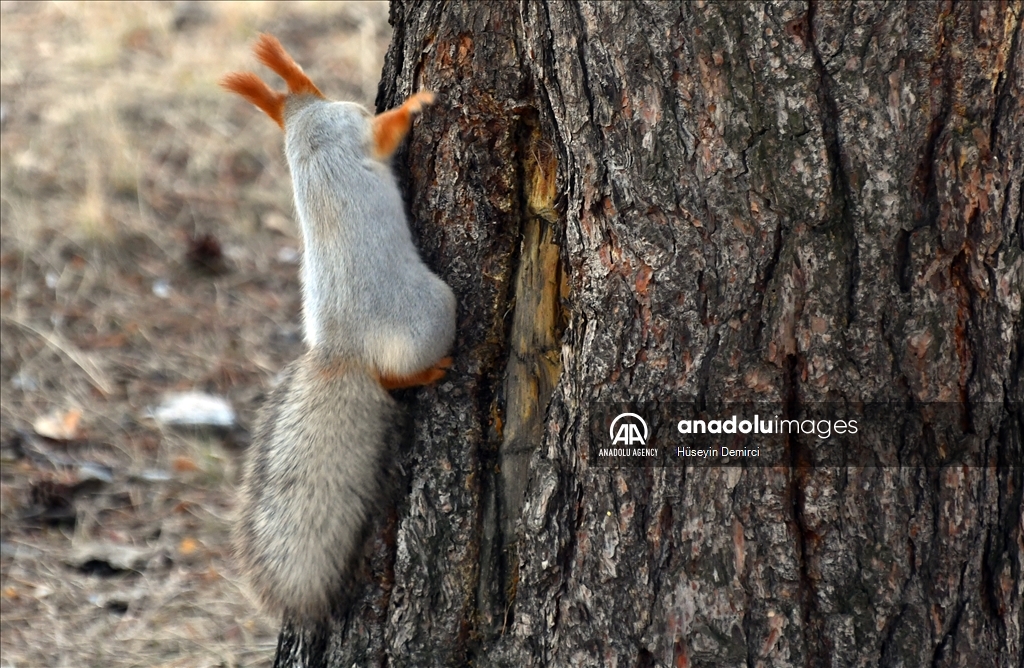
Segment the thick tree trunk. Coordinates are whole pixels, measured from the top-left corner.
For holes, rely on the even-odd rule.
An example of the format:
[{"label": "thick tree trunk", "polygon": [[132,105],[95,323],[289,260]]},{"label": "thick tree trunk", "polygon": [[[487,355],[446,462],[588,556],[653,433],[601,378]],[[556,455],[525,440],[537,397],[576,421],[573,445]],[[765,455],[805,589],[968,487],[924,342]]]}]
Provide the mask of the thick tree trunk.
[{"label": "thick tree trunk", "polygon": [[[318,629],[284,625],[279,665],[502,666],[1021,666],[1022,655],[1022,369],[1024,60],[1021,1],[902,3],[736,2],[458,3],[393,3],[394,33],[378,104],[390,108],[420,87],[436,90],[440,102],[419,120],[399,170],[407,172],[410,207],[425,256],[461,300],[455,367],[445,383],[410,395],[415,432],[400,464],[407,476],[396,511],[380,522],[363,596],[345,615]],[[841,468],[815,465],[817,440],[787,436],[774,466],[609,466],[595,459],[590,422],[605,403],[676,404],[711,413],[726,401],[755,403],[792,418],[816,406],[880,402],[891,409],[891,439],[863,437],[876,459]],[[953,466],[910,466],[944,461],[947,447],[970,451]]]}]

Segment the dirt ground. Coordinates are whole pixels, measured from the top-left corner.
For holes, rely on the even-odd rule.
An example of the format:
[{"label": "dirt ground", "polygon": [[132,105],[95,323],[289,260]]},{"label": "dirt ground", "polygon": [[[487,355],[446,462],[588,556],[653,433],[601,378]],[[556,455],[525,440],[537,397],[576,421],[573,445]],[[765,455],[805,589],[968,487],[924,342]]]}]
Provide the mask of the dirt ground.
[{"label": "dirt ground", "polygon": [[[301,351],[298,269],[300,241],[293,223],[290,188],[278,127],[255,108],[218,88],[217,81],[227,71],[252,68],[279,89],[282,82],[257,64],[248,49],[259,30],[276,34],[328,96],[372,105],[390,32],[385,3],[119,3],[115,4],[6,2],[0,3],[2,183],[0,195],[0,599],[0,666],[259,666],[272,662],[278,622],[260,613],[233,566],[228,539],[238,467],[258,403],[279,369]],[[200,391],[227,398],[238,415],[238,427],[225,430],[172,429],[155,421],[150,412],[169,392]]]}]

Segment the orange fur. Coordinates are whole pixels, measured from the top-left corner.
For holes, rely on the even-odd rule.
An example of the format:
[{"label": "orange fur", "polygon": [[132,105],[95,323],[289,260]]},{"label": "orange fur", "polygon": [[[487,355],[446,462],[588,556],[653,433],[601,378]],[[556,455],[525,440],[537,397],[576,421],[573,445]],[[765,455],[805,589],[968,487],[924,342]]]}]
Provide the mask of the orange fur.
[{"label": "orange fur", "polygon": [[411,127],[412,116],[420,112],[425,105],[431,104],[434,100],[434,95],[429,90],[414,94],[410,97],[398,108],[381,113],[373,119],[374,155],[377,159],[384,159],[390,157],[402,142]]},{"label": "orange fur", "polygon": [[284,125],[283,112],[286,95],[274,91],[254,73],[248,72],[235,72],[227,75],[221,79],[220,85],[226,89],[238,94],[262,110],[283,129]]},{"label": "orange fur", "polygon": [[[392,155],[404,139],[411,127],[412,117],[434,101],[434,94],[428,91],[423,91],[408,98],[400,107],[382,113],[373,118],[374,158],[385,159]],[[253,48],[257,59],[284,79],[290,94],[309,94],[324,98],[321,92],[275,37],[264,33],[259,36]],[[266,113],[283,129],[284,125],[284,103],[288,95],[276,92],[251,71],[227,74],[220,82],[223,87],[244,97]],[[407,379],[394,379],[399,383]],[[408,387],[413,385],[399,385],[398,387]]]},{"label": "orange fur", "polygon": [[324,96],[308,77],[275,37],[265,33],[260,35],[253,49],[257,59],[284,79],[291,94],[312,94],[324,99]]},{"label": "orange fur", "polygon": [[451,366],[452,362],[452,357],[445,357],[438,361],[436,365],[412,375],[403,377],[398,376],[380,375],[379,380],[380,384],[387,390],[402,389],[423,385],[429,385],[441,379],[445,374],[447,368]]}]

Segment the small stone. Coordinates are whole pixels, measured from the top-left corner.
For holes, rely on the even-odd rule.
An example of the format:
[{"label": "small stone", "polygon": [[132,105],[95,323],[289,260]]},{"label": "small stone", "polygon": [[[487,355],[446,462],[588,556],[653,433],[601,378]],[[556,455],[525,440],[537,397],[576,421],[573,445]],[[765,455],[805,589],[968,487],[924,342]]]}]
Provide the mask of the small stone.
[{"label": "small stone", "polygon": [[297,264],[300,258],[300,254],[296,248],[289,246],[287,246],[280,249],[277,254],[277,260],[284,264]]},{"label": "small stone", "polygon": [[228,401],[221,397],[198,392],[188,392],[166,395],[160,405],[149,413],[160,424],[182,426],[231,428],[235,423],[235,413]]},{"label": "small stone", "polygon": [[154,282],[152,288],[153,294],[162,299],[167,299],[171,293],[171,287],[168,281],[163,279],[159,279]]}]

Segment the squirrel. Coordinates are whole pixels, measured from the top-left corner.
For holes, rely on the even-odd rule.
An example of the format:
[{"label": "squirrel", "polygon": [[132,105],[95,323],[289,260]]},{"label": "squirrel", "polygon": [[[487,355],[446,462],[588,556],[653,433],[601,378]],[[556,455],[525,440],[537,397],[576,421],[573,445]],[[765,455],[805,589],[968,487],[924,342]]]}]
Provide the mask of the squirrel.
[{"label": "squirrel", "polygon": [[385,501],[386,473],[402,414],[388,390],[430,384],[442,378],[451,361],[447,355],[455,336],[456,299],[451,289],[423,263],[413,243],[400,192],[388,161],[410,130],[412,118],[435,99],[430,91],[413,94],[399,107],[374,116],[357,103],[327,100],[275,37],[263,33],[253,46],[256,58],[286,81],[288,93],[278,93],[251,71],[226,74],[220,85],[255,104],[281,127],[304,247],[301,267],[305,354],[287,366],[259,413],[243,474],[240,517],[234,530],[235,551],[250,584],[269,611],[300,618],[325,618],[352,582],[355,558],[364,542],[370,518]]}]

